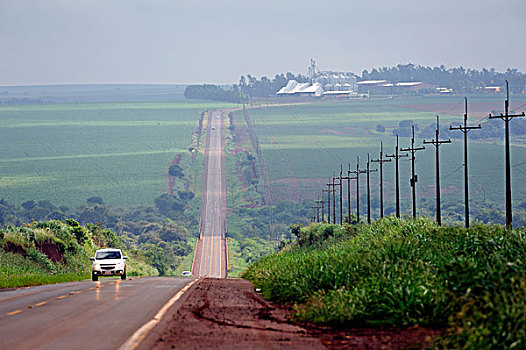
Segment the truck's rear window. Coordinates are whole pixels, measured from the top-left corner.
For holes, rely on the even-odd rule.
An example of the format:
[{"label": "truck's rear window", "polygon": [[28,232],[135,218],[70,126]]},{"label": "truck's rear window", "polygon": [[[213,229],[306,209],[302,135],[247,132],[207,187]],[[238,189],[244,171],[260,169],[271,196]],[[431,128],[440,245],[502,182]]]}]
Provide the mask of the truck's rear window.
[{"label": "truck's rear window", "polygon": [[96,257],[97,260],[112,259],[121,259],[121,253],[118,251],[109,251],[105,252],[97,252]]}]

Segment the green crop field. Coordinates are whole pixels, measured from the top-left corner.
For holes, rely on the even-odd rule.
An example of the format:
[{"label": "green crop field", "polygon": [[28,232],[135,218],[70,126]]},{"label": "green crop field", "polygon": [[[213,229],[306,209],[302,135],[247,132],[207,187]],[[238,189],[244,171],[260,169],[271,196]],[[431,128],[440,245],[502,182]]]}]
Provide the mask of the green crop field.
[{"label": "green crop field", "polygon": [[[446,97],[406,98],[378,100],[363,100],[340,102],[324,102],[300,105],[285,105],[266,108],[253,108],[248,111],[258,137],[270,183],[272,200],[289,199],[314,199],[321,194],[320,189],[334,172],[338,173],[341,163],[345,168],[350,161],[353,171],[356,167],[356,158],[360,156],[360,168],[364,169],[368,152],[372,158],[379,158],[380,142],[384,142],[384,152],[392,155],[396,139],[393,132],[402,120],[411,120],[417,127],[416,146],[422,146],[421,131],[428,126],[432,132],[426,139],[433,139],[436,114],[440,114],[441,127],[447,129],[450,124],[458,125],[463,122],[464,104],[463,96]],[[500,203],[504,201],[504,151],[502,138],[471,140],[469,144],[469,165],[471,196],[474,201],[492,200]],[[441,185],[443,196],[459,202],[463,197],[463,144],[461,131],[451,131],[453,144],[441,146]],[[419,177],[418,196],[430,201],[434,199],[435,169],[435,150],[433,145],[426,145],[426,150],[417,152],[416,171]],[[523,138],[513,137],[512,141],[513,193],[515,199],[522,200],[526,194],[526,143]],[[469,100],[469,124],[488,123],[504,124],[499,120],[487,120],[488,113],[503,110],[503,96],[472,96]],[[411,195],[409,183],[411,162],[406,159],[400,160],[402,209],[409,213]],[[388,162],[384,167],[385,194],[387,207],[392,206],[394,185],[394,165]],[[373,206],[377,205],[379,186],[378,173],[373,173],[371,179]],[[513,96],[511,107],[521,107],[524,111],[526,98]],[[400,137],[400,147],[410,147],[410,137]],[[383,133],[375,129],[379,124],[386,128]],[[362,174],[360,184],[365,186],[366,178]],[[373,162],[372,168],[378,168]],[[444,133],[441,138],[448,137]]]},{"label": "green crop field", "polygon": [[75,206],[85,203],[86,199],[93,196],[101,196],[108,205],[123,207],[139,205],[154,205],[152,200],[168,190],[167,170],[175,154],[186,151],[191,141],[191,134],[197,129],[201,113],[205,110],[227,106],[223,103],[185,102],[173,103],[146,103],[134,102],[120,103],[50,104],[0,107],[0,197],[12,204],[19,204],[28,200],[49,200],[58,205]]}]

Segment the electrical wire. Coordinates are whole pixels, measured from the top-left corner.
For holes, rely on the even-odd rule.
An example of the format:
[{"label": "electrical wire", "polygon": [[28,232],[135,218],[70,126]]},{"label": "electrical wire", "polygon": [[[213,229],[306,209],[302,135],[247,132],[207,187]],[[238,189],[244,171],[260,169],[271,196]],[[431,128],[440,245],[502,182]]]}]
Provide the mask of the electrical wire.
[{"label": "electrical wire", "polygon": [[446,179],[451,176],[458,172],[458,171],[464,167],[463,163],[462,165],[461,165],[457,168],[451,172],[447,175],[442,177],[442,179]]}]

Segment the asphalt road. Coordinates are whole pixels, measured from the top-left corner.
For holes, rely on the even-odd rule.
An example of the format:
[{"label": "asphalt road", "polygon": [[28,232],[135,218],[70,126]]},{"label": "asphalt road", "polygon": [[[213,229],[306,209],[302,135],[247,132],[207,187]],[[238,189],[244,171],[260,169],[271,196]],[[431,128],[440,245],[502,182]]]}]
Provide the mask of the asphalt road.
[{"label": "asphalt road", "polygon": [[225,193],[226,185],[225,181],[224,162],[223,116],[220,111],[214,111],[209,114],[207,129],[207,143],[205,153],[205,160],[204,164],[201,212],[200,238],[197,247],[193,270],[193,276],[203,276],[221,278],[227,277],[226,244],[225,238],[226,216],[226,200]]},{"label": "asphalt road", "polygon": [[187,278],[150,277],[146,278],[135,278],[123,281],[113,278],[102,278],[97,282],[88,281],[41,286],[0,292],[0,349],[34,350],[39,349],[88,349],[92,350],[117,349],[129,339],[139,328],[152,319],[161,308],[182,288],[192,280]]}]

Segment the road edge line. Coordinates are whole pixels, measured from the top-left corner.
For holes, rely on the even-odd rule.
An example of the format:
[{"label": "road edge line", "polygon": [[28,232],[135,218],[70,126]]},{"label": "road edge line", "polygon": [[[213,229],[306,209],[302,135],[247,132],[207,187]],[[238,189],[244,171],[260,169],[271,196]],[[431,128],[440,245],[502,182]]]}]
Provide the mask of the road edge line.
[{"label": "road edge line", "polygon": [[124,344],[119,347],[119,350],[132,350],[138,347],[143,339],[145,338],[149,331],[155,327],[159,323],[166,312],[192,285],[198,281],[198,279],[195,279],[189,283],[175,294],[155,315],[152,319],[139,328]]}]

